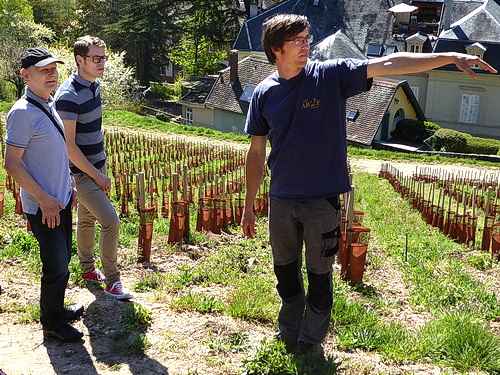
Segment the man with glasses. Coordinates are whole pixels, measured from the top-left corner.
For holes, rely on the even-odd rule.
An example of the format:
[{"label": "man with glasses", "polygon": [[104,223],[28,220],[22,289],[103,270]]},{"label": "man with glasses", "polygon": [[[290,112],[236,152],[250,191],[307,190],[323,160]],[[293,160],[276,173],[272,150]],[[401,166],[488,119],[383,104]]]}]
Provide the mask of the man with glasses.
[{"label": "man with glasses", "polygon": [[[64,123],[68,152],[71,163],[71,170],[75,178],[78,200],[77,218],[78,216],[77,235],[78,254],[85,281],[101,283],[106,282],[105,293],[120,300],[131,299],[131,295],[121,283],[117,262],[117,254],[119,230],[119,217],[106,193],[110,191],[111,181],[106,174],[106,158],[102,125],[101,87],[97,79],[103,75],[107,58],[105,44],[101,39],[91,36],[83,36],[74,43],[74,55],[78,73],[72,74],[59,88],[55,96],[57,110]],[[96,267],[93,253],[96,221],[101,225],[100,244],[100,253],[104,274]]]},{"label": "man with glasses", "polygon": [[[350,190],[347,167],[346,114],[346,99],[370,89],[373,77],[421,72],[452,63],[474,78],[472,66],[477,65],[487,72],[497,72],[478,57],[454,53],[398,53],[372,60],[341,59],[318,62],[308,62],[311,38],[307,17],[289,14],[276,16],[266,21],[263,27],[262,44],[269,62],[276,65],[277,71],[268,77],[255,88],[247,116],[245,131],[252,136],[246,162],[246,200],[241,225],[245,235],[252,238],[255,234],[254,202],[264,171],[267,138],[272,145],[268,160],[271,176],[269,222],[269,232],[278,291],[282,302],[278,319],[279,337],[291,351],[305,352],[320,350],[322,341],[327,334],[333,300],[332,265],[339,246],[340,228],[340,212],[339,195]],[[304,291],[301,266],[304,241],[308,283],[307,299]]]}]

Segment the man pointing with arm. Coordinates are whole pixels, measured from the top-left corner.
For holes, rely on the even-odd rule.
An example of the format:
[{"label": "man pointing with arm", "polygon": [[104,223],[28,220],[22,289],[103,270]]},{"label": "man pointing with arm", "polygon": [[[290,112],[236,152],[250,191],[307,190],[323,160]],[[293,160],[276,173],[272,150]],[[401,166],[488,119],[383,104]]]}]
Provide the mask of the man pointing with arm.
[{"label": "man pointing with arm", "polygon": [[[252,238],[255,234],[254,202],[264,171],[267,138],[271,145],[271,151],[267,162],[271,172],[269,232],[278,291],[282,302],[278,320],[279,336],[291,351],[306,352],[318,349],[327,332],[333,300],[332,279],[332,264],[339,245],[340,229],[340,212],[339,195],[350,190],[347,167],[347,150],[345,110],[348,98],[370,89],[373,77],[422,72],[445,65],[453,64],[470,76],[476,76],[470,67],[478,65],[487,72],[497,72],[478,57],[454,53],[432,54],[397,53],[382,58],[370,60],[341,59],[322,62],[308,62],[311,37],[307,17],[296,15],[278,15],[264,22],[262,44],[269,61],[276,65],[277,71],[260,83],[254,91],[247,117],[245,129],[252,138],[246,161],[247,191],[241,226],[245,235]],[[304,289],[301,273],[302,247],[304,242],[308,282],[307,298]]]}]

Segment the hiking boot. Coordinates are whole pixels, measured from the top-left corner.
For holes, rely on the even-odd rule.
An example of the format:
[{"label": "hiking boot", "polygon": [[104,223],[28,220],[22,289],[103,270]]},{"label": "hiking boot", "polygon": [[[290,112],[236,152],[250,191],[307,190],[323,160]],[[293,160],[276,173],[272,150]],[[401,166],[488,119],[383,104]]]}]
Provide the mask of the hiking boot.
[{"label": "hiking boot", "polygon": [[84,281],[90,282],[94,282],[101,283],[105,281],[105,277],[103,273],[98,269],[95,268],[91,271],[83,273],[82,277]]},{"label": "hiking boot", "polygon": [[127,289],[123,287],[121,281],[115,281],[111,286],[107,286],[104,291],[108,295],[112,296],[118,300],[128,300],[132,298],[133,297],[131,293],[129,293]]},{"label": "hiking boot", "polygon": [[82,318],[84,311],[84,307],[81,305],[70,305],[72,306],[65,307],[63,311],[63,315],[62,319],[66,322],[72,322],[80,320]]},{"label": "hiking boot", "polygon": [[64,323],[58,326],[49,328],[44,326],[43,331],[43,335],[45,339],[50,338],[54,338],[62,342],[76,342],[81,341],[83,337],[83,333],[79,331],[68,323]]}]

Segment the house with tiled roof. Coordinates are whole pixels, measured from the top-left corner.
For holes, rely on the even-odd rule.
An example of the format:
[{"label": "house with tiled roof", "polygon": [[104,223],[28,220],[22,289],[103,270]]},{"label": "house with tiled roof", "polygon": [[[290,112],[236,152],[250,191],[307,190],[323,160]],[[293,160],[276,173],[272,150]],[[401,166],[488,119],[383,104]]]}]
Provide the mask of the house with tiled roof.
[{"label": "house with tiled roof", "polygon": [[214,128],[222,131],[243,132],[245,118],[253,91],[258,83],[274,72],[275,67],[259,57],[250,56],[238,62],[238,51],[231,51],[229,59],[229,67],[221,71],[210,87],[205,90],[203,97],[194,95],[190,90],[182,99],[183,111],[186,123]]},{"label": "house with tiled roof", "polygon": [[425,120],[424,114],[414,95],[412,90],[406,81],[401,81],[389,79],[375,79],[371,89],[348,99],[346,104],[347,132],[347,138],[349,142],[359,144],[365,146],[370,146],[375,142],[383,142],[391,139],[391,134],[395,129],[398,122],[403,119]]},{"label": "house with tiled roof", "polygon": [[205,102],[218,77],[217,75],[210,75],[190,83],[187,88],[187,92],[179,101],[182,107],[182,117],[187,125],[197,124],[213,124],[213,111],[205,107]]},{"label": "house with tiled roof", "polygon": [[[426,117],[442,126],[478,136],[500,138],[500,114],[497,108],[500,97],[500,75],[488,73],[476,68],[477,78],[473,79],[458,70],[455,66],[450,65],[424,73],[395,77],[399,79],[406,79],[414,90],[425,113]],[[438,38],[434,44],[433,52],[456,52],[479,56],[500,71],[500,0],[446,0],[442,21],[441,31]]]}]

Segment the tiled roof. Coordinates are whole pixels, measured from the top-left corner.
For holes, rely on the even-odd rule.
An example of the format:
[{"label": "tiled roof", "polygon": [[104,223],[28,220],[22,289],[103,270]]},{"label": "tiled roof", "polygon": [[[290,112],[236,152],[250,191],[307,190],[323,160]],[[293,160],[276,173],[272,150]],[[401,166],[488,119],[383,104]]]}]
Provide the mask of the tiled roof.
[{"label": "tiled roof", "polygon": [[203,104],[208,96],[215,82],[216,82],[217,76],[207,76],[202,78],[197,81],[192,83],[192,86],[188,90],[187,94],[182,97],[180,101],[183,102],[187,102],[197,104]]},{"label": "tiled roof", "polygon": [[248,103],[239,100],[244,89],[245,85],[256,85],[275,71],[276,67],[266,61],[253,56],[250,56],[238,62],[238,79],[235,83],[231,84],[230,79],[230,68],[224,69],[221,73],[207,99],[206,104],[219,109],[246,115],[248,108]]},{"label": "tiled roof", "polygon": [[[466,48],[473,43],[468,40],[457,40],[439,39],[435,45],[434,52],[452,52],[467,53]],[[486,51],[484,52],[483,59],[500,72],[500,43],[493,43],[485,42],[481,41],[481,45],[485,47]],[[446,70],[457,71],[456,67],[451,65],[447,65],[447,66],[439,68],[439,70]],[[481,71],[477,71],[478,73],[483,74],[493,74]],[[498,76],[500,73],[497,73]]]},{"label": "tiled roof", "polygon": [[347,120],[347,137],[348,141],[362,144],[367,146],[372,144],[374,138],[377,133],[383,118],[398,88],[402,87],[417,113],[417,118],[424,120],[424,115],[411,89],[406,81],[400,81],[385,79],[381,80],[374,80],[371,90],[357,95],[348,99],[346,105],[346,111],[359,111],[359,114],[355,121]]},{"label": "tiled roof", "polygon": [[369,42],[394,44],[392,40],[392,14],[386,11],[393,5],[402,2],[402,0],[389,1],[385,0],[368,0],[346,1],[320,0],[318,6],[314,6],[312,0],[286,0],[254,17],[247,20],[242,27],[234,44],[234,48],[243,51],[263,51],[261,44],[262,25],[266,19],[278,14],[287,13],[307,15],[311,26],[311,31],[315,41],[319,41],[341,29],[359,49],[364,52]]},{"label": "tiled roof", "polygon": [[445,0],[444,5],[444,9],[441,21],[441,30],[445,30],[449,29],[451,25],[482,5],[484,2],[484,0]]},{"label": "tiled roof", "polygon": [[311,59],[323,61],[328,59],[341,58],[352,58],[365,59],[365,57],[355,44],[340,30],[334,34],[327,37],[313,47],[311,51]]},{"label": "tiled roof", "polygon": [[496,1],[500,1],[500,0],[487,0],[485,3],[460,19],[450,25],[450,28],[440,33],[440,38],[469,40],[478,41],[500,42],[500,4]]}]

